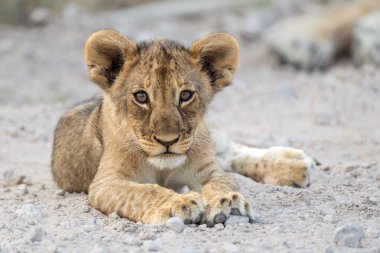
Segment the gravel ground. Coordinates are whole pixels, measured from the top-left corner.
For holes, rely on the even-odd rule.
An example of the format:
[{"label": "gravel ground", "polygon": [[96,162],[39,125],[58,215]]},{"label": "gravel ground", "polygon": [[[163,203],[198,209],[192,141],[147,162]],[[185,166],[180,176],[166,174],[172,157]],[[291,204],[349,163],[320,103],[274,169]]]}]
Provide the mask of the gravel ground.
[{"label": "gravel ground", "polygon": [[[325,72],[302,72],[275,62],[262,40],[262,32],[283,16],[318,7],[310,5],[304,6],[279,0],[274,6],[256,9],[242,1],[240,6],[224,7],[212,12],[206,10],[197,15],[183,14],[174,17],[165,7],[159,15],[147,7],[102,13],[89,13],[69,4],[60,18],[51,21],[46,27],[29,29],[0,27],[0,252],[146,252],[150,251],[173,252],[359,252],[380,252],[380,109],[380,71],[372,66],[354,67],[349,61],[341,60]],[[249,224],[245,218],[232,217],[225,226],[219,225],[212,228],[183,225],[175,219],[160,227],[131,222],[113,215],[107,216],[89,206],[86,194],[66,194],[59,190],[52,180],[49,167],[53,130],[59,117],[67,107],[96,93],[98,89],[88,81],[83,61],[83,43],[94,30],[110,26],[136,39],[164,36],[183,41],[188,45],[194,40],[211,31],[230,31],[238,37],[241,43],[242,59],[234,84],[217,96],[209,112],[209,120],[222,126],[236,140],[260,147],[284,145],[303,149],[322,164],[312,172],[312,185],[306,189],[297,189],[260,184],[238,175],[241,191],[251,199],[257,215],[255,223]],[[139,11],[142,15],[130,14]]]}]

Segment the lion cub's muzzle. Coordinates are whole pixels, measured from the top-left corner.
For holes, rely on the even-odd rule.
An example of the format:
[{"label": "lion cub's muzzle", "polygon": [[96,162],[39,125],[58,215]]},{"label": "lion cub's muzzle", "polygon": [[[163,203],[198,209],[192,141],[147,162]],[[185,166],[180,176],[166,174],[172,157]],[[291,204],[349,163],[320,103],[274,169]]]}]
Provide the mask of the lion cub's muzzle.
[{"label": "lion cub's muzzle", "polygon": [[187,152],[190,148],[192,144],[192,137],[185,138],[181,135],[177,134],[163,135],[153,134],[152,139],[155,144],[155,149],[148,157],[148,161],[158,169],[165,169],[169,168],[171,169],[176,168],[180,166],[186,162],[187,158]]},{"label": "lion cub's muzzle", "polygon": [[153,139],[157,142],[167,148],[167,152],[170,152],[170,148],[173,144],[177,143],[180,137],[179,135],[159,135],[153,134]]}]

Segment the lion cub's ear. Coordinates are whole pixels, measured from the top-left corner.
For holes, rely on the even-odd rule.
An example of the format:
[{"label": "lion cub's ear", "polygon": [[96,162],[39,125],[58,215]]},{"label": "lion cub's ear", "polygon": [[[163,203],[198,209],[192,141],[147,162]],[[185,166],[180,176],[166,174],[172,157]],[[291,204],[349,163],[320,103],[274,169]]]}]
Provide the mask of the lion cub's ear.
[{"label": "lion cub's ear", "polygon": [[116,31],[112,30],[100,30],[91,35],[91,36],[87,41],[85,47],[85,61],[88,67],[88,71],[90,79],[99,85],[102,89],[107,90],[112,86],[116,78],[123,67],[125,61],[130,60],[135,56],[136,50],[135,44],[124,36]]},{"label": "lion cub's ear", "polygon": [[239,57],[239,46],[236,39],[231,35],[224,33],[213,33],[195,42],[191,47],[191,53],[192,57],[199,61],[202,67],[202,70],[207,73],[213,86],[214,92],[220,91],[224,87],[230,84],[232,80],[234,72],[237,66]]}]

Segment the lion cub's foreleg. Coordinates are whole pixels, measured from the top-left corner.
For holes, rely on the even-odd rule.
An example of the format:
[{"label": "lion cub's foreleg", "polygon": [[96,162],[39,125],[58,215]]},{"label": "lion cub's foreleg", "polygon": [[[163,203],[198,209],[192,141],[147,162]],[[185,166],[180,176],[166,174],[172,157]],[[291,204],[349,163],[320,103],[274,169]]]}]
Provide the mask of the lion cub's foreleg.
[{"label": "lion cub's foreleg", "polygon": [[248,216],[252,220],[254,219],[253,210],[249,200],[246,199],[243,195],[238,192],[239,187],[232,176],[221,169],[219,164],[216,161],[207,163],[205,167],[201,167],[196,174],[199,179],[200,177],[202,184],[202,195],[207,206],[204,214],[203,223],[205,223],[209,226],[219,223],[223,223],[226,221],[230,214]]},{"label": "lion cub's foreleg", "polygon": [[219,162],[225,170],[230,170],[248,177],[258,182],[280,185],[286,186],[307,187],[310,181],[310,171],[315,165],[314,160],[305,154],[302,150],[286,147],[274,147],[267,149],[262,149],[252,148],[244,145],[233,143],[229,139],[225,133],[215,129],[213,129],[211,134],[216,150]]},{"label": "lion cub's foreleg", "polygon": [[136,221],[141,221],[145,223],[156,224],[162,224],[171,217],[175,216],[181,218],[186,223],[199,223],[202,218],[202,214],[204,210],[204,205],[202,197],[198,192],[192,192],[185,194],[179,194],[169,189],[160,186],[156,184],[140,184],[132,181],[130,177],[123,172],[119,172],[113,168],[107,166],[102,160],[99,170],[89,188],[89,201],[92,206],[107,214],[115,212],[121,216]]}]

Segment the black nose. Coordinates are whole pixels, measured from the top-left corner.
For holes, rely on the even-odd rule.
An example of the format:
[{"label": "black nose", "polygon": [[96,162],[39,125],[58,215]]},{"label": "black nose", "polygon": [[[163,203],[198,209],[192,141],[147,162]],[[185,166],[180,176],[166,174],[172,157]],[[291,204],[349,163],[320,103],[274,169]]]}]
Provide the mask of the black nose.
[{"label": "black nose", "polygon": [[154,136],[153,138],[159,143],[166,147],[169,147],[174,144],[179,140],[179,136],[178,135],[175,139],[169,140],[163,140],[163,138],[160,139],[160,138],[155,135]]}]

